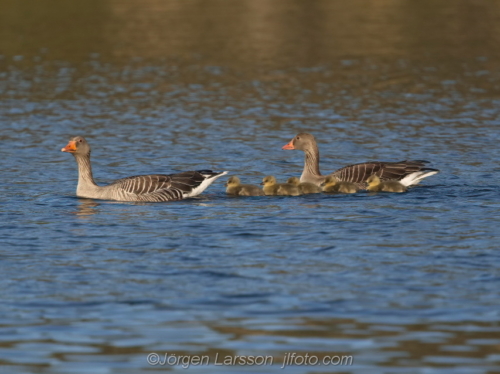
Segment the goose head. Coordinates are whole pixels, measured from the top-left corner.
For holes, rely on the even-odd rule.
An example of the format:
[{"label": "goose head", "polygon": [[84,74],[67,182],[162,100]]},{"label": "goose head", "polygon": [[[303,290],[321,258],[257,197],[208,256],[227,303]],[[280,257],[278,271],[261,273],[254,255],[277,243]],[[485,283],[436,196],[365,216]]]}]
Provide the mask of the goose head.
[{"label": "goose head", "polygon": [[240,185],[241,181],[240,181],[239,177],[235,176],[231,176],[227,181],[225,185],[227,187],[235,187],[239,185]]},{"label": "goose head", "polygon": [[263,180],[261,184],[262,185],[267,186],[271,186],[276,184],[277,182],[275,177],[273,176],[266,176]]},{"label": "goose head", "polygon": [[282,149],[287,150],[295,150],[293,149],[304,150],[310,148],[316,144],[316,140],[315,140],[314,136],[308,133],[301,133],[297,135],[291,140],[291,141],[284,146],[283,145]]},{"label": "goose head", "polygon": [[77,136],[72,138],[71,138],[68,143],[65,147],[61,149],[62,152],[66,152],[71,153],[75,155],[86,155],[90,153],[90,146],[87,142],[85,138],[81,136]]}]

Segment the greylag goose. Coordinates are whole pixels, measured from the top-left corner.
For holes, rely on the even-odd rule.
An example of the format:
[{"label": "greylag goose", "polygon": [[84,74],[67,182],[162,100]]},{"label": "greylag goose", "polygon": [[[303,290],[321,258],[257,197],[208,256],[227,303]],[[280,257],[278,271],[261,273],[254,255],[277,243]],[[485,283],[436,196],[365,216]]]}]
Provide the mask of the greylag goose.
[{"label": "greylag goose", "polygon": [[399,193],[408,191],[406,187],[398,181],[392,180],[381,181],[379,177],[375,175],[371,175],[366,181],[368,185],[367,190],[371,192],[381,192],[379,191],[388,192],[397,192]]},{"label": "greylag goose", "polygon": [[226,188],[226,193],[230,195],[249,196],[263,196],[264,194],[263,190],[257,186],[248,184],[241,184],[240,178],[236,176],[231,176],[225,184]]},{"label": "greylag goose", "polygon": [[[360,188],[366,188],[366,179],[372,175],[377,175],[383,180],[391,179],[400,181],[405,186],[416,185],[423,179],[439,172],[439,170],[425,167],[428,161],[416,160],[407,160],[398,162],[370,162],[348,165],[330,174],[335,176],[341,181],[356,183]],[[300,133],[281,149],[290,150],[296,149],[304,151],[305,157],[304,168],[300,180],[302,182],[308,182],[320,185],[324,180],[326,176],[321,175],[319,168],[319,152],[316,141],[313,135],[306,133]]]},{"label": "greylag goose", "polygon": [[301,194],[296,186],[284,183],[277,183],[275,176],[266,176],[261,184],[264,186],[263,189],[265,195],[276,195],[297,196]]},{"label": "greylag goose", "polygon": [[358,192],[359,188],[355,183],[339,181],[338,178],[332,175],[330,175],[325,178],[325,180],[322,184],[323,188],[323,192],[330,193],[338,192],[339,193],[354,193]]},{"label": "greylag goose", "polygon": [[319,193],[323,190],[322,189],[316,185],[312,183],[306,182],[301,183],[298,177],[292,177],[287,180],[288,185],[289,183],[298,187],[301,194],[308,194]]},{"label": "greylag goose", "polygon": [[68,143],[61,151],[73,154],[78,166],[78,183],[76,193],[78,197],[109,200],[145,202],[159,202],[179,200],[198,195],[219,177],[226,175],[227,171],[218,173],[208,170],[183,172],[176,174],[165,175],[161,174],[133,176],[117,180],[106,186],[98,186],[93,178],[90,160],[91,149],[85,138],[78,136],[70,139]]}]

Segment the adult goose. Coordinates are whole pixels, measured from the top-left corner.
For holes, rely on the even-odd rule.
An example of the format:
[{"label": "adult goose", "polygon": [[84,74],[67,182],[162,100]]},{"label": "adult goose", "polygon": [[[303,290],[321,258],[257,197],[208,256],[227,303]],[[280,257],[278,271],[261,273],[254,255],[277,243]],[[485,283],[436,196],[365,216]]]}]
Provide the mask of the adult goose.
[{"label": "adult goose", "polygon": [[77,163],[79,176],[76,193],[77,197],[109,200],[147,202],[160,202],[180,200],[198,195],[219,177],[225,175],[228,171],[217,173],[209,170],[195,171],[189,171],[168,175],[160,174],[133,176],[117,180],[106,186],[98,186],[93,178],[90,160],[91,147],[83,136],[78,136],[70,139],[68,143],[61,151],[73,154]]},{"label": "adult goose", "polygon": [[[365,181],[372,175],[376,175],[383,180],[391,179],[400,181],[405,186],[416,185],[423,179],[439,172],[439,170],[425,167],[428,162],[420,160],[406,160],[398,162],[368,162],[350,165],[344,167],[330,174],[334,176],[340,181],[355,183],[361,188],[365,189],[367,185]],[[319,150],[315,139],[313,135],[306,133],[300,133],[281,149],[292,150],[296,149],[304,151],[305,157],[304,168],[300,180],[302,182],[308,182],[320,185],[325,180],[326,176],[321,175],[319,168]]]}]

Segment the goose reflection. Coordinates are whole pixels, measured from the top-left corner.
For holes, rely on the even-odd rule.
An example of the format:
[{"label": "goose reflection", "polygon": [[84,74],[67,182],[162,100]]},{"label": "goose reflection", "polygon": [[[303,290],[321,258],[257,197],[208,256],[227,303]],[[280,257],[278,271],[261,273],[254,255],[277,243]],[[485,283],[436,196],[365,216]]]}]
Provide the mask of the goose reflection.
[{"label": "goose reflection", "polygon": [[97,207],[101,204],[92,199],[78,199],[77,211],[70,212],[78,216],[89,216],[98,213],[99,210],[95,209]]}]

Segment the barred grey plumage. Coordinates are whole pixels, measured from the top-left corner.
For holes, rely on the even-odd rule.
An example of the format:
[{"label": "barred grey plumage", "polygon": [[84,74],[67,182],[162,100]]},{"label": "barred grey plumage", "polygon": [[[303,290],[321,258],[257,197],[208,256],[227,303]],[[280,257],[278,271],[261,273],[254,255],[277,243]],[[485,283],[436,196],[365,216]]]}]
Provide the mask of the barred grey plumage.
[{"label": "barred grey plumage", "polygon": [[127,201],[156,202],[174,201],[198,195],[202,192],[216,179],[221,176],[227,174],[227,172],[213,172],[209,170],[193,171],[189,171],[167,175],[161,174],[133,176],[117,180],[106,186],[98,186],[95,182],[93,178],[90,160],[90,147],[85,138],[78,136],[71,139],[68,144],[62,151],[72,153],[75,157],[78,166],[79,176],[77,190],[77,196],[81,197],[110,200]]},{"label": "barred grey plumage", "polygon": [[[398,162],[369,162],[350,165],[344,167],[330,174],[336,177],[341,181],[355,183],[361,188],[367,188],[366,179],[372,175],[377,175],[383,180],[399,180],[403,185],[408,186],[417,184],[423,179],[439,172],[439,170],[426,167],[427,161],[419,160],[407,160]],[[319,185],[325,180],[326,176],[321,175],[319,167],[319,152],[316,141],[313,135],[306,133],[300,133],[293,138],[283,149],[296,149],[303,150],[305,154],[304,167],[300,180],[302,182],[310,182]]]},{"label": "barred grey plumage", "polygon": [[427,171],[438,171],[435,169],[425,168],[427,161],[417,160],[404,160],[406,161],[394,162],[371,162],[349,165],[342,168],[330,174],[340,179],[339,180],[358,184],[360,186],[366,186],[366,180],[372,175],[377,175],[382,180],[400,180],[409,175],[416,172]]}]

